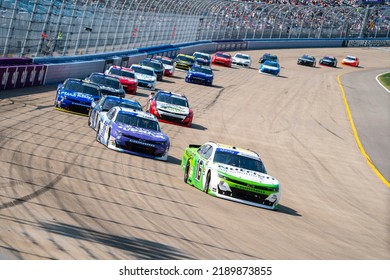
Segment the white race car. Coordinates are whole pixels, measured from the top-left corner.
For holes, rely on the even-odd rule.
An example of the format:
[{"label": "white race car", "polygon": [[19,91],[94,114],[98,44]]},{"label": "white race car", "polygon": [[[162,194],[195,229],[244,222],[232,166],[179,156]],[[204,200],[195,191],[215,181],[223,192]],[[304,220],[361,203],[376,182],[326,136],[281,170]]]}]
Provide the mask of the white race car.
[{"label": "white race car", "polygon": [[241,53],[237,53],[233,56],[232,60],[232,64],[238,65],[240,66],[251,67],[252,60],[250,55],[245,54]]},{"label": "white race car", "polygon": [[157,82],[157,76],[153,69],[154,68],[148,67],[150,66],[145,66],[138,64],[134,64],[129,68],[133,70],[138,81],[138,86],[147,88],[153,90],[155,90]]}]

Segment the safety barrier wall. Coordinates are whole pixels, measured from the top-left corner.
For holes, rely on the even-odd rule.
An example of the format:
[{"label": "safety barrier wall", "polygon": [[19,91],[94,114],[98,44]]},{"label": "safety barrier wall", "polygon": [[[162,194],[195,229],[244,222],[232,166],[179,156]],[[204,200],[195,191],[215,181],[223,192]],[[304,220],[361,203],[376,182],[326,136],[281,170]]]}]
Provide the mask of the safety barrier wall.
[{"label": "safety barrier wall", "polygon": [[135,50],[106,53],[102,53],[94,55],[83,55],[64,57],[43,57],[33,58],[31,65],[0,66],[0,79],[1,81],[0,90],[59,83],[70,77],[77,78],[84,78],[93,72],[103,72],[112,65],[117,65],[128,67],[133,64],[137,63],[146,57],[151,57],[158,55],[173,57],[180,53],[191,54],[196,51],[211,53],[218,51],[254,50],[269,49],[294,48],[317,48],[321,47],[325,48],[344,47],[361,47],[390,46],[390,40],[386,38],[384,39],[356,39],[352,40],[344,39],[296,39],[282,40],[278,39],[262,40],[236,40],[202,41],[185,43],[173,45],[166,45],[140,48]]}]

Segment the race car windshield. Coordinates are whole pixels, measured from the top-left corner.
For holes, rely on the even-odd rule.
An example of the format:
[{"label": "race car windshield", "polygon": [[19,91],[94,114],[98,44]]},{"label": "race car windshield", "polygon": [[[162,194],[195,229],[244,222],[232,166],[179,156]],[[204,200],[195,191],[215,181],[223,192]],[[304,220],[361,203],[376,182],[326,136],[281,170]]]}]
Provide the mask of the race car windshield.
[{"label": "race car windshield", "polygon": [[115,68],[112,68],[109,72],[109,74],[115,75],[128,78],[135,78],[135,76],[133,72],[131,72]]},{"label": "race car windshield", "polygon": [[194,55],[196,58],[202,58],[208,60],[209,59],[208,55],[203,54],[199,53],[198,53]]},{"label": "race car windshield", "polygon": [[99,97],[100,96],[100,92],[99,89],[86,83],[82,83],[74,81],[69,81],[65,83],[64,88],[66,90],[77,92]]},{"label": "race car windshield", "polygon": [[142,108],[139,104],[131,102],[130,102],[127,100],[122,99],[116,100],[110,99],[106,99],[103,105],[102,106],[102,111],[109,111],[112,107],[117,106],[123,107],[131,109],[142,110]]},{"label": "race car windshield", "polygon": [[264,63],[264,65],[270,66],[277,67],[277,63],[273,61],[266,60]]},{"label": "race car windshield", "polygon": [[198,67],[196,67],[196,66],[192,68],[192,71],[196,72],[200,72],[206,74],[212,74],[212,70],[208,68]]},{"label": "race car windshield", "polygon": [[178,59],[184,61],[189,62],[193,62],[193,59],[189,57],[183,56],[179,56]]},{"label": "race car windshield", "polygon": [[219,57],[220,57],[228,59],[230,58],[230,55],[226,54],[217,53],[216,56]]},{"label": "race car windshield", "polygon": [[271,55],[268,55],[264,56],[264,58],[265,60],[276,61],[278,60],[277,56]]},{"label": "race car windshield", "polygon": [[136,73],[143,74],[147,75],[152,76],[154,75],[154,71],[148,69],[137,67],[133,68],[133,69]]},{"label": "race car windshield", "polygon": [[173,65],[173,61],[172,60],[162,59],[162,63],[165,64],[169,65]]},{"label": "race car windshield", "polygon": [[121,124],[133,126],[146,129],[160,132],[160,128],[158,122],[150,119],[143,118],[138,116],[121,112],[117,114],[116,121],[116,122]]},{"label": "race car windshield", "polygon": [[237,54],[234,56],[237,58],[245,59],[249,60],[249,57],[247,55]]},{"label": "race car windshield", "polygon": [[176,96],[170,94],[166,94],[162,93],[163,94],[159,94],[156,99],[158,102],[162,102],[181,106],[188,107],[188,103],[186,99]]},{"label": "race car windshield", "polygon": [[351,56],[347,56],[346,59],[351,60],[355,60],[356,58]]},{"label": "race car windshield", "polygon": [[214,163],[219,163],[228,165],[248,170],[264,173],[266,174],[266,171],[264,166],[261,160],[240,155],[223,151],[219,151],[217,150],[214,157]]},{"label": "race car windshield", "polygon": [[142,64],[153,68],[159,70],[161,70],[163,68],[162,64],[156,62],[150,61],[144,61]]},{"label": "race car windshield", "polygon": [[121,84],[120,84],[119,80],[109,78],[106,76],[94,75],[91,77],[91,81],[101,85],[107,86],[115,89],[119,89],[121,88]]}]

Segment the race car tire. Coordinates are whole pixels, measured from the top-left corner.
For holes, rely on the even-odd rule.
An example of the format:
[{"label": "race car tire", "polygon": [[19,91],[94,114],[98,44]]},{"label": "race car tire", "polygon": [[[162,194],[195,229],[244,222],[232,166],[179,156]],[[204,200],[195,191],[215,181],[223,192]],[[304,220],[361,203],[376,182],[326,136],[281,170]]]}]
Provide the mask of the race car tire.
[{"label": "race car tire", "polygon": [[105,141],[104,145],[108,147],[110,135],[110,130],[112,129],[108,129],[106,135],[104,137],[104,143]]},{"label": "race car tire", "polygon": [[188,182],[189,175],[188,175],[190,167],[190,161],[188,160],[186,164],[185,170],[184,173],[184,178],[183,178],[185,183],[189,183]]},{"label": "race car tire", "polygon": [[100,127],[100,121],[97,125],[96,136],[96,140],[101,143],[100,139],[99,138],[100,129],[101,125]]},{"label": "race car tire", "polygon": [[203,192],[208,193],[210,183],[211,179],[211,175],[209,171],[206,178],[206,180],[205,185],[203,191]]}]

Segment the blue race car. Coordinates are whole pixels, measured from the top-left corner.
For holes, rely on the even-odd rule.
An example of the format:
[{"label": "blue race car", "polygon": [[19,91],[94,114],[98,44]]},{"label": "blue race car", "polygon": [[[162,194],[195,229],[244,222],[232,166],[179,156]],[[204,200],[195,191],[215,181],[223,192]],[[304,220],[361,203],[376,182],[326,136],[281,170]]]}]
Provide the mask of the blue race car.
[{"label": "blue race car", "polygon": [[211,68],[207,66],[203,66],[195,64],[188,70],[186,76],[185,81],[187,82],[194,83],[198,83],[207,85],[212,86],[213,82],[214,75],[212,70]]},{"label": "blue race car", "polygon": [[170,143],[169,137],[161,131],[159,123],[156,117],[149,113],[132,109],[115,106],[108,111],[100,113],[99,122],[98,120],[96,140],[111,149],[131,154],[162,160],[167,160]]},{"label": "blue race car", "polygon": [[58,85],[54,104],[56,109],[82,115],[88,115],[91,107],[92,102],[98,100],[102,96],[99,85],[92,83],[87,82],[80,79],[68,78],[62,83]]},{"label": "blue race car", "polygon": [[265,60],[262,64],[261,63],[259,69],[259,73],[271,74],[272,75],[278,76],[280,72],[280,66],[278,62],[274,61]]},{"label": "blue race car", "polygon": [[100,113],[109,111],[112,107],[117,106],[133,109],[137,110],[142,111],[142,107],[140,103],[137,101],[120,97],[107,95],[108,96],[104,96],[96,102],[92,102],[89,118],[88,122],[89,126],[95,130],[97,125]]}]

